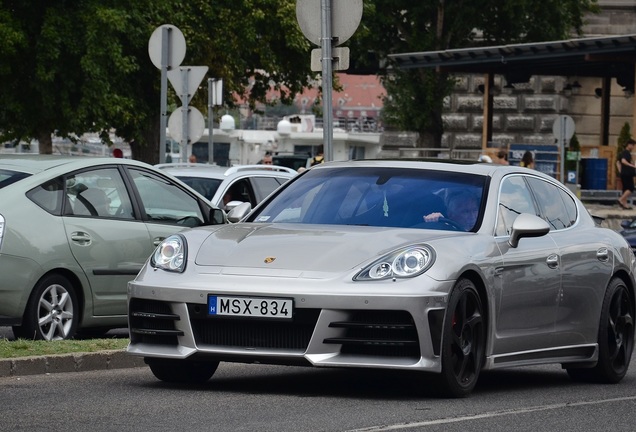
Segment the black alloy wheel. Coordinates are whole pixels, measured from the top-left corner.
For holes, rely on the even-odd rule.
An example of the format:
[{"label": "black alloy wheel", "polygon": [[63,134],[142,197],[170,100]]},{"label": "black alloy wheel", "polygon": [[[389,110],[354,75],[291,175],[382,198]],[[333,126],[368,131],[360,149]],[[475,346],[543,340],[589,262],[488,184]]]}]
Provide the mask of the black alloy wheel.
[{"label": "black alloy wheel", "polygon": [[461,279],[457,283],[451,295],[443,328],[442,353],[441,352],[442,370],[439,378],[440,390],[445,397],[466,397],[471,393],[477,382],[483,363],[486,336],[482,301],[474,285],[469,279]]}]

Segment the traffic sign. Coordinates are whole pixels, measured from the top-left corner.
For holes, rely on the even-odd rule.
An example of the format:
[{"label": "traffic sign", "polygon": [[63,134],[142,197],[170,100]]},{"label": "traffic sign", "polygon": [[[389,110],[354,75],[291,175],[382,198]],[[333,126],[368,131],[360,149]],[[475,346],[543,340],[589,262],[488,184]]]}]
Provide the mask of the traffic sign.
[{"label": "traffic sign", "polygon": [[[188,138],[188,143],[193,143],[198,141],[203,136],[205,123],[202,113],[196,107],[188,107]],[[181,142],[183,139],[183,113],[184,107],[180,107],[171,114],[168,121],[168,129],[172,138],[177,142]]]},{"label": "traffic sign", "polygon": [[158,69],[162,68],[163,33],[165,27],[168,31],[168,57],[166,66],[170,68],[179,66],[185,57],[186,49],[186,44],[184,36],[180,29],[173,25],[168,24],[157,27],[149,38],[148,49],[149,55],[152,62]]},{"label": "traffic sign", "polygon": [[[198,88],[208,70],[208,66],[183,66],[176,69],[171,70],[167,72],[167,74],[169,80],[184,105],[187,105]],[[187,94],[184,94],[183,83],[186,78],[187,80]]]},{"label": "traffic sign", "polygon": [[[350,51],[348,47],[337,47],[332,49],[332,64],[333,70],[346,70],[349,68],[350,60]],[[311,55],[311,70],[317,72],[322,70],[322,48],[317,48],[312,50]]]},{"label": "traffic sign", "polygon": [[[333,45],[340,45],[349,39],[356,31],[361,21],[363,6],[363,0],[331,0],[331,37],[335,40]],[[297,0],[296,5],[296,13],[298,22],[301,29],[306,38],[316,45],[321,46],[322,31],[321,6],[321,0]]]},{"label": "traffic sign", "polygon": [[553,136],[559,140],[563,138],[569,140],[573,137],[575,130],[575,124],[573,118],[567,115],[561,115],[556,118],[553,124]]}]

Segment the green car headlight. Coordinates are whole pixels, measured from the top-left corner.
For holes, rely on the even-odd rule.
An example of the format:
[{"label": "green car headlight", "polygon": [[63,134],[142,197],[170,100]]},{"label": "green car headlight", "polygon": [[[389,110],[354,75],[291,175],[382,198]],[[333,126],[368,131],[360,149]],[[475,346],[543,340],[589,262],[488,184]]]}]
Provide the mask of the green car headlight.
[{"label": "green car headlight", "polygon": [[151,258],[151,264],[153,268],[174,272],[184,272],[187,258],[187,244],[184,237],[177,234],[166,238],[157,248]]},{"label": "green car headlight", "polygon": [[389,278],[406,278],[416,276],[426,271],[432,264],[434,260],[434,254],[433,250],[426,246],[413,246],[408,248],[404,248],[386,255],[365,268],[353,278],[356,280],[383,280]]}]

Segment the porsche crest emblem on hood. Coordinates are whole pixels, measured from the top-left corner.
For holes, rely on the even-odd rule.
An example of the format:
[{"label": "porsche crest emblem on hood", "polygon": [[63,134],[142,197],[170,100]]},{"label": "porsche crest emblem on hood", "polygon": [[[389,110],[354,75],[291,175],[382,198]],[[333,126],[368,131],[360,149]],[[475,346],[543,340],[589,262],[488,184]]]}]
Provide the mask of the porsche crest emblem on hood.
[{"label": "porsche crest emblem on hood", "polygon": [[276,258],[274,257],[266,257],[264,260],[264,261],[266,264],[270,264],[275,261]]}]

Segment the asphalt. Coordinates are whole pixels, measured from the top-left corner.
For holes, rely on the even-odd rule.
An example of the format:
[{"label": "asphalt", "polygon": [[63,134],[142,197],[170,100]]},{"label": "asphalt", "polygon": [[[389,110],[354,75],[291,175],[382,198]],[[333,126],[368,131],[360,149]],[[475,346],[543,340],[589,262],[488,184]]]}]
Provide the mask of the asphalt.
[{"label": "asphalt", "polygon": [[[79,353],[4,359],[0,359],[0,377],[15,377],[40,374],[67,373],[139,367],[145,366],[143,358],[127,354],[124,350],[109,350],[92,353]],[[616,204],[612,205],[596,203],[586,203],[589,212],[594,216],[603,218],[601,225],[618,231],[622,221],[636,218],[636,207],[628,210],[622,209]]]}]

